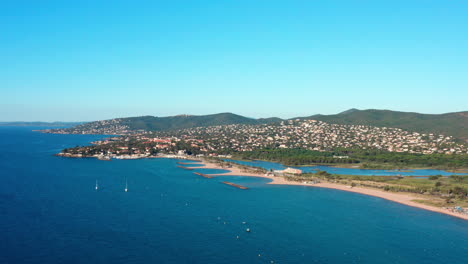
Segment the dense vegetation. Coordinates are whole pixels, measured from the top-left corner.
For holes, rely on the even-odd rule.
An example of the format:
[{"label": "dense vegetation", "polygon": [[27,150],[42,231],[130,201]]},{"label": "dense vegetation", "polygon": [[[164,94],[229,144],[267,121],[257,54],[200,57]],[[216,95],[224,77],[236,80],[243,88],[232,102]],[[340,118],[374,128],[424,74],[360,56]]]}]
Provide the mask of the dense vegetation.
[{"label": "dense vegetation", "polygon": [[[264,149],[254,151],[233,153],[235,158],[244,159],[257,159],[278,162],[287,165],[304,165],[317,163],[330,164],[343,164],[360,163],[361,167],[366,168],[376,168],[395,167],[399,168],[416,167],[420,166],[425,167],[433,167],[449,169],[452,168],[468,168],[468,154],[456,155],[434,154],[423,154],[401,153],[376,150],[352,149],[338,149],[328,152],[323,152],[301,149]],[[346,156],[349,158],[336,158],[336,156]]]},{"label": "dense vegetation", "polygon": [[449,177],[433,176],[426,178],[387,176],[364,176],[331,174],[324,171],[319,171],[315,173],[304,174],[300,176],[288,176],[287,180],[300,181],[323,180],[345,184],[352,186],[359,186],[377,188],[387,191],[400,192],[406,192],[430,195],[441,198],[439,201],[422,201],[433,205],[442,206],[455,203],[461,206],[468,206],[468,176],[464,176],[454,175]]},{"label": "dense vegetation", "polygon": [[246,159],[254,159],[270,161],[277,162],[287,165],[302,165],[318,163],[332,164],[333,163],[359,163],[359,160],[351,158],[343,159],[333,157],[334,155],[338,155],[333,152],[324,152],[314,151],[302,149],[266,149],[262,150],[258,150],[246,152],[241,152],[233,153],[235,158]]}]

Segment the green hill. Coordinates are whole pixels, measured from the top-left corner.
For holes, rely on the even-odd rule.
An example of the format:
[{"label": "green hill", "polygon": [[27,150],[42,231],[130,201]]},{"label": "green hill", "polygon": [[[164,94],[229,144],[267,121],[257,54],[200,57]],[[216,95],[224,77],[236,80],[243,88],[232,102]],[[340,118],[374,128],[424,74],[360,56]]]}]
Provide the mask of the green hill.
[{"label": "green hill", "polygon": [[236,124],[247,124],[251,125],[277,122],[282,119],[276,118],[270,118],[254,119],[230,113],[221,113],[217,114],[196,116],[194,115],[183,115],[164,117],[146,116],[122,118],[90,122],[66,129],[58,129],[48,130],[47,132],[57,133],[88,134],[122,134],[138,130],[152,131],[175,130],[188,128]]},{"label": "green hill", "polygon": [[[315,115],[299,119],[313,119],[336,124],[361,125],[368,125],[382,127],[390,127],[423,133],[429,133],[442,134],[453,137],[468,142],[468,111],[463,112],[440,114],[425,114],[384,110],[365,110],[352,109],[333,115]],[[252,125],[279,122],[283,120],[279,118],[262,118],[258,119],[250,118],[230,113],[221,113],[209,115],[183,115],[164,117],[146,116],[122,118],[91,122],[65,129],[56,129],[48,131],[55,133],[120,134],[141,130],[150,131],[177,130],[180,129],[221,125],[240,124],[247,124]]]},{"label": "green hill", "polygon": [[191,115],[183,115],[164,117],[145,116],[139,117],[121,118],[121,124],[126,125],[133,130],[137,130],[141,129],[151,131],[172,130],[196,127],[202,127],[219,125],[240,124],[257,124],[262,122],[258,120],[230,113],[219,113],[221,114],[203,115],[199,116]]},{"label": "green hill", "polygon": [[351,109],[335,115],[315,115],[304,118],[307,119],[313,119],[336,124],[363,125],[369,125],[381,127],[393,127],[423,133],[436,133],[454,137],[468,142],[468,111],[442,114],[424,114],[409,112],[404,112],[385,110],[374,110],[376,109],[364,110]]}]

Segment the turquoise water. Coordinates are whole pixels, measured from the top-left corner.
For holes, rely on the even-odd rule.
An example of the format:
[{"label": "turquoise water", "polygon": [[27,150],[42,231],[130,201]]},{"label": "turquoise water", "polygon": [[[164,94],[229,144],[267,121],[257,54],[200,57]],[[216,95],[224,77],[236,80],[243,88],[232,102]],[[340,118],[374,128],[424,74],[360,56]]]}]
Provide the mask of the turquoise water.
[{"label": "turquoise water", "polygon": [[[176,167],[178,160],[156,159],[99,161],[95,159],[69,159],[51,155],[63,148],[87,143],[101,137],[85,135],[55,135],[30,132],[31,128],[1,128],[0,130],[0,234],[0,263],[269,263],[273,260],[277,263],[466,263],[467,255],[468,221],[445,215],[405,206],[378,198],[334,190],[297,186],[269,186],[266,179],[247,177],[224,176],[207,179]],[[249,190],[242,190],[220,183],[228,181],[247,186]],[[94,190],[95,180],[99,181],[99,191]],[[127,178],[129,191],[123,192]],[[206,173],[207,169],[195,169]],[[250,227],[250,234],[244,231]]]},{"label": "turquoise water", "polygon": [[[302,166],[300,167],[291,167],[300,169],[304,172],[310,172],[314,173],[318,170],[326,171],[333,174],[352,175],[384,176],[423,176],[440,175],[444,176],[457,175],[468,175],[468,173],[454,173],[441,170],[427,169],[423,169],[405,170],[401,171],[397,170],[376,170],[368,169],[346,168],[338,168],[326,166]],[[278,163],[254,160],[255,161],[244,161],[228,159],[224,159],[227,161],[250,166],[259,167],[265,169],[282,170],[288,167]]]}]

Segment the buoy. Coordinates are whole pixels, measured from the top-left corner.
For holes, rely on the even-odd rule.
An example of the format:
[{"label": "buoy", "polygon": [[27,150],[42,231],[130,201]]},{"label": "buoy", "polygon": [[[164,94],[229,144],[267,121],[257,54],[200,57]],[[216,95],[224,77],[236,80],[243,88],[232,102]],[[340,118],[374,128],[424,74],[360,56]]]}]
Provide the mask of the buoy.
[{"label": "buoy", "polygon": [[247,227],[246,232],[250,232],[250,228],[248,228]]}]

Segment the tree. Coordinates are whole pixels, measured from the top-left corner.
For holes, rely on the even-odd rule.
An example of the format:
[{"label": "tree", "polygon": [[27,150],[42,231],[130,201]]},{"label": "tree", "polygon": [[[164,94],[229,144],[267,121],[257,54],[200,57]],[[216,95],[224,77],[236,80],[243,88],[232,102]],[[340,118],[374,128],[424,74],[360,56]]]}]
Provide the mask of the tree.
[{"label": "tree", "polygon": [[457,182],[462,182],[464,177],[459,175],[451,175],[450,178],[451,179],[455,180]]}]

